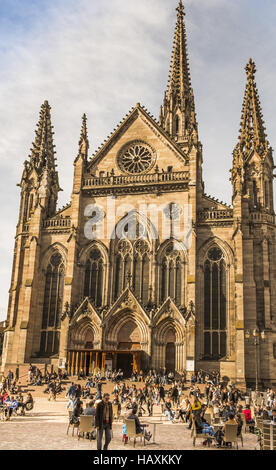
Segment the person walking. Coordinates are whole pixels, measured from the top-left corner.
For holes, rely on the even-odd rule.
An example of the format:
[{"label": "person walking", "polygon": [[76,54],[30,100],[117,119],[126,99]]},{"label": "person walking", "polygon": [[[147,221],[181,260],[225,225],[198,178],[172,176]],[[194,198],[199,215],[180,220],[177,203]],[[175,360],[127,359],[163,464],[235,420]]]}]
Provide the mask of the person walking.
[{"label": "person walking", "polygon": [[71,385],[68,390],[66,394],[66,397],[70,398],[67,404],[67,409],[71,406],[73,410],[74,406],[74,404],[76,397],[76,393],[77,389],[75,384],[72,381]]},{"label": "person walking", "polygon": [[164,405],[165,401],[165,389],[163,385],[160,385],[159,392],[159,396],[160,404],[162,401]]},{"label": "person walking", "polygon": [[14,377],[14,375],[12,371],[10,370],[9,369],[7,376],[8,390],[10,390],[12,381],[13,381]]},{"label": "person walking", "polygon": [[97,450],[102,450],[102,444],[103,434],[105,431],[105,442],[103,450],[108,450],[108,446],[111,441],[111,435],[113,418],[113,414],[112,405],[110,401],[110,395],[107,393],[105,393],[102,400],[98,404],[96,410],[95,423],[97,430]]},{"label": "person walking", "polygon": [[99,380],[96,386],[97,392],[96,396],[96,400],[101,399],[102,399],[102,384],[101,380]]},{"label": "person walking", "polygon": [[49,393],[50,395],[48,401],[52,401],[50,400],[56,401],[56,381],[54,380],[53,379],[49,385]]}]

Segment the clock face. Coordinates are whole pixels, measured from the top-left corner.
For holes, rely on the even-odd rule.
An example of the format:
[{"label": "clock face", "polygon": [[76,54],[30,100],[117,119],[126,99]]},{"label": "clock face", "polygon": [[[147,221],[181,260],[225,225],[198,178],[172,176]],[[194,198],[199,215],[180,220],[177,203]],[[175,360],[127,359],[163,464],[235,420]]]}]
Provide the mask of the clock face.
[{"label": "clock face", "polygon": [[156,158],[154,152],[149,145],[143,142],[139,141],[134,142],[130,143],[123,147],[118,156],[117,161],[120,170],[126,173],[134,175],[135,174],[142,174],[148,172],[153,166],[155,162]]}]

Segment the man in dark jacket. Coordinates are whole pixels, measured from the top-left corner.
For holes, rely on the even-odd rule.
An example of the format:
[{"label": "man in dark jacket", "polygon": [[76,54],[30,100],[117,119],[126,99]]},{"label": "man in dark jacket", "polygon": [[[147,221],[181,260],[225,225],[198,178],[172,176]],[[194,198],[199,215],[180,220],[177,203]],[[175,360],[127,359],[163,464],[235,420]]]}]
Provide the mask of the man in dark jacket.
[{"label": "man in dark jacket", "polygon": [[144,428],[148,426],[147,424],[141,424],[139,419],[137,416],[137,407],[133,407],[131,414],[128,417],[128,419],[134,419],[135,421],[136,430],[136,434],[144,434],[146,440],[148,441],[151,439],[152,435],[151,433],[147,432]]},{"label": "man in dark jacket", "polygon": [[165,390],[162,384],[159,389],[159,391],[160,403],[162,400],[164,404],[165,402]]},{"label": "man in dark jacket", "polygon": [[109,399],[110,397],[108,393],[105,393],[102,401],[98,403],[96,410],[95,423],[97,430],[97,450],[102,450],[102,441],[104,431],[105,433],[105,442],[103,450],[107,450],[109,444],[111,440],[111,434],[113,418],[113,414],[112,405]]},{"label": "man in dark jacket", "polygon": [[102,382],[99,380],[96,386],[97,389],[96,400],[101,399],[102,399]]}]

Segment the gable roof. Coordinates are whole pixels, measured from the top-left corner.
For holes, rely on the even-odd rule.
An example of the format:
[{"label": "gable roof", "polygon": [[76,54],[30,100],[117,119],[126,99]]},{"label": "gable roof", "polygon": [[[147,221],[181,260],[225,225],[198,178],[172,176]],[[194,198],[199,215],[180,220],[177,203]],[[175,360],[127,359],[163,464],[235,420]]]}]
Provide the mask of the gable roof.
[{"label": "gable roof", "polygon": [[131,109],[124,119],[118,126],[114,131],[92,157],[88,163],[88,170],[94,165],[100,162],[115,144],[116,138],[123,134],[130,124],[141,114],[156,133],[157,133],[160,138],[165,139],[167,144],[170,146],[172,151],[177,154],[178,158],[181,158],[184,164],[186,164],[188,159],[187,155],[178,145],[167,133],[164,129],[162,129],[152,115],[150,115],[146,109],[138,103],[137,103],[135,107]]},{"label": "gable roof", "polygon": [[134,307],[139,308],[140,312],[148,324],[150,322],[149,317],[147,313],[144,309],[143,307],[136,297],[132,290],[128,287],[121,293],[121,294],[108,311],[105,316],[104,321],[107,322],[118,309],[122,308],[122,305],[124,305],[123,308],[128,308],[132,309]]}]

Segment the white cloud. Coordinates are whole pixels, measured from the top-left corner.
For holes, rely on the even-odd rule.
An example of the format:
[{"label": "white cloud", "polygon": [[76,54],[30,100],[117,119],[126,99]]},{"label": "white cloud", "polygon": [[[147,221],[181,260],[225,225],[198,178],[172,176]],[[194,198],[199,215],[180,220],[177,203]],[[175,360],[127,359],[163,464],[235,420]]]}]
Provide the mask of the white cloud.
[{"label": "white cloud", "polygon": [[[128,111],[138,100],[157,116],[167,81],[176,14],[176,0],[68,0],[51,1],[41,17],[37,12],[38,0],[34,0],[25,14],[32,28],[25,29],[23,24],[18,24],[9,19],[2,19],[10,30],[6,37],[0,32],[0,106],[0,161],[2,200],[1,208],[2,234],[0,241],[1,266],[0,271],[1,292],[0,297],[0,315],[5,316],[10,278],[15,228],[18,216],[19,190],[15,186],[20,180],[24,161],[28,156],[41,104],[47,98],[52,106],[52,119],[55,127],[59,177],[64,191],[61,195],[59,207],[69,201],[72,186],[73,164],[77,149],[82,113],[87,112],[91,152],[102,143]],[[204,176],[208,192],[230,202],[231,194],[228,171],[231,165],[231,153],[237,137],[245,78],[243,67],[251,55],[255,58],[259,71],[257,77],[269,135],[272,145],[276,125],[274,120],[276,63],[273,50],[276,34],[272,18],[275,13],[274,0],[267,0],[266,7],[261,16],[255,0],[186,0],[186,18],[192,81],[194,88],[201,140],[204,146]]]}]

